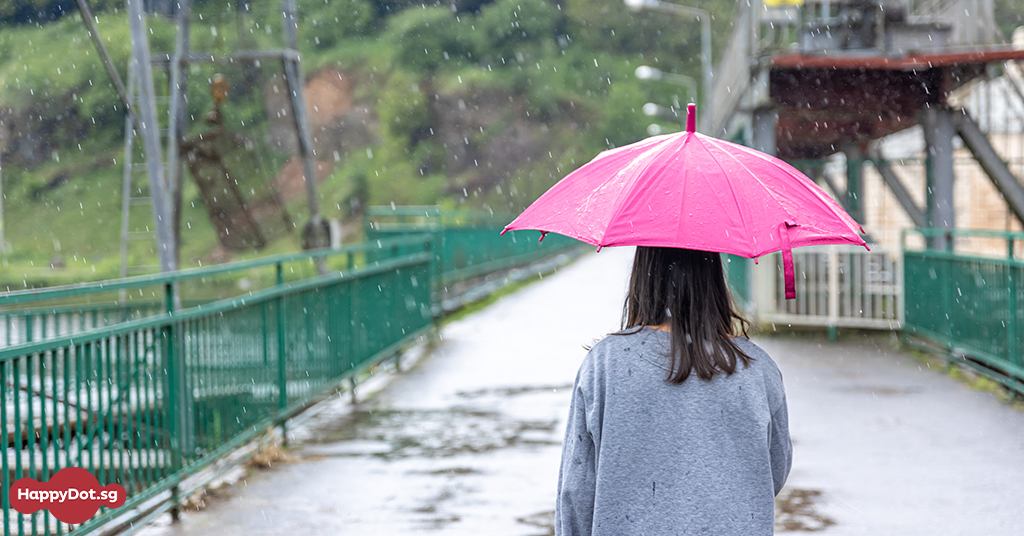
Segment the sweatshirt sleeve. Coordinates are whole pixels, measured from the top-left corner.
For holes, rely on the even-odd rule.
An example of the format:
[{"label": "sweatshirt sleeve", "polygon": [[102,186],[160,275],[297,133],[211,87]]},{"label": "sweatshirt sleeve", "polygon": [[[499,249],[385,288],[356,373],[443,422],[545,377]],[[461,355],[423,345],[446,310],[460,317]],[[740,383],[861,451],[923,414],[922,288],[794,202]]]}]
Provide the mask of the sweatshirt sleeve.
[{"label": "sweatshirt sleeve", "polygon": [[568,422],[564,439],[558,483],[558,492],[556,504],[555,536],[590,536],[592,527],[596,480],[595,443],[586,425],[586,403],[578,378],[574,388]]},{"label": "sweatshirt sleeve", "polygon": [[772,414],[769,430],[769,443],[771,467],[774,484],[774,491],[777,496],[787,480],[792,465],[792,445],[788,427],[788,410],[785,398],[783,395],[781,406]]}]

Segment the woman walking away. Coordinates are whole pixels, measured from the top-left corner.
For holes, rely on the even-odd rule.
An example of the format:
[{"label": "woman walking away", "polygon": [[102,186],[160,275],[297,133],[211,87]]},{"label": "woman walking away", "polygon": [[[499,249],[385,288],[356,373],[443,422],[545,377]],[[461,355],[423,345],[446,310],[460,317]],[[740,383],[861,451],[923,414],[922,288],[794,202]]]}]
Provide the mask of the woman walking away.
[{"label": "woman walking away", "polygon": [[746,337],[747,322],[733,309],[719,253],[662,247],[637,247],[623,315],[622,330],[597,342],[584,359],[576,379],[562,453],[556,512],[556,536],[694,535],[735,536],[771,535],[774,528],[774,499],[786,481],[791,465],[792,453],[782,375],[770,356]]}]

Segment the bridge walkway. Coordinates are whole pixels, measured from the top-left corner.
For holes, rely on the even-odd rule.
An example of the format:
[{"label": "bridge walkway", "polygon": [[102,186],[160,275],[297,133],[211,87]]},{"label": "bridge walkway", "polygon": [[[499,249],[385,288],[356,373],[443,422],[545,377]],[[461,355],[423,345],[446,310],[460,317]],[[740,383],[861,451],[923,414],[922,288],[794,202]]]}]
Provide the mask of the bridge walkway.
[{"label": "bridge walkway", "polygon": [[[387,376],[385,388],[353,408],[345,396],[324,404],[294,434],[290,461],[243,476],[238,483],[207,498],[205,509],[183,514],[179,525],[164,519],[142,533],[160,535],[382,534],[519,535],[553,534],[552,521],[561,441],[572,383],[585,346],[617,326],[632,248],[608,248],[597,254],[590,253],[552,275],[442,328],[442,341],[403,372]],[[818,530],[825,535],[900,534],[1024,534],[1020,508],[1024,488],[1024,413],[898,350],[890,335],[851,338],[833,344],[822,338],[761,334],[754,337],[778,362],[786,381],[795,454],[792,474],[777,504],[777,533]]]}]

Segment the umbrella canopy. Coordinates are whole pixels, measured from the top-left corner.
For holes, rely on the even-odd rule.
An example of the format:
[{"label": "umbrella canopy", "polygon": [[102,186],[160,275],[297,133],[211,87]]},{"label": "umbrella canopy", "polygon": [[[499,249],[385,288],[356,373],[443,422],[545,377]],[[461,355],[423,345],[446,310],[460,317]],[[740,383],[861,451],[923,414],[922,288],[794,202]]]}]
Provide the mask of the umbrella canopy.
[{"label": "umbrella canopy", "polygon": [[754,258],[776,251],[783,253],[787,300],[795,297],[792,247],[828,244],[865,245],[862,227],[810,179],[782,160],[749,148],[695,132],[695,105],[688,105],[687,131],[651,137],[630,145],[605,151],[558,182],[506,227],[504,231],[530,229],[558,233],[595,246],[659,246],[719,252]]}]

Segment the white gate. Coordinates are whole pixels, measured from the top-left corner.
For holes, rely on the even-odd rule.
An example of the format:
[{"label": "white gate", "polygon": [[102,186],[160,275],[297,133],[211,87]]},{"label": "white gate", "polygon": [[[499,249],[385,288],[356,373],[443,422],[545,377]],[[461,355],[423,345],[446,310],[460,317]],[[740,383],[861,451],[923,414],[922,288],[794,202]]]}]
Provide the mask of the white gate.
[{"label": "white gate", "polygon": [[793,325],[886,329],[899,330],[904,321],[902,263],[899,250],[876,246],[870,251],[854,246],[817,246],[795,249],[793,253],[796,281],[796,300],[785,300],[781,255],[777,253],[762,258],[753,271],[754,284],[755,314],[757,322]]}]

